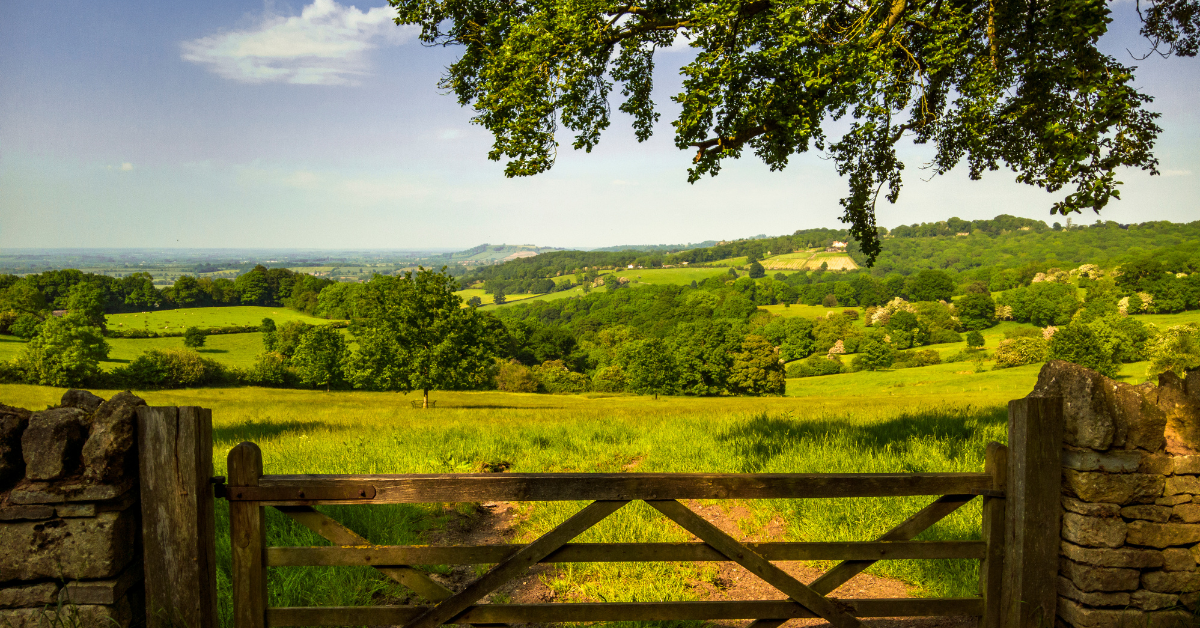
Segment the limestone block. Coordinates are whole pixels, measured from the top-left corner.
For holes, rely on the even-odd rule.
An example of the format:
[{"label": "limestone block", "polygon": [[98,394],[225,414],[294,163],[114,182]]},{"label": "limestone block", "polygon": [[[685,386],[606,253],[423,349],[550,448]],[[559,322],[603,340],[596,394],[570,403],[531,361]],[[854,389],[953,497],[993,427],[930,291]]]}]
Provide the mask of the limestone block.
[{"label": "limestone block", "polygon": [[1141,577],[1141,586],[1147,590],[1164,593],[1184,593],[1200,591],[1200,572],[1177,572],[1153,571],[1144,573]]},{"label": "limestone block", "polygon": [[57,604],[46,608],[32,608],[0,610],[0,626],[7,628],[48,628],[73,627],[102,628],[127,628],[131,623],[133,614],[128,599],[123,597],[120,603],[112,606],[100,605],[65,605],[60,609]]},{"label": "limestone block", "polygon": [[1140,521],[1135,521],[1128,524],[1128,533],[1125,539],[1129,544],[1161,548],[1173,546],[1188,545],[1200,542],[1200,524],[1166,523],[1155,523]]},{"label": "limestone block", "polygon": [[1200,476],[1182,475],[1177,475],[1166,479],[1164,490],[1164,495],[1172,495],[1184,493],[1195,495],[1200,492]]},{"label": "limestone block", "polygon": [[1189,550],[1177,547],[1175,548],[1169,548],[1162,551],[1164,559],[1164,570],[1169,571],[1196,571],[1196,561]]},{"label": "limestone block", "polygon": [[1105,517],[1110,517],[1114,518],[1120,516],[1120,505],[1108,503],[1094,503],[1082,501],[1068,496],[1063,496],[1061,499],[1064,510],[1088,516]]},{"label": "limestone block", "polygon": [[1123,505],[1143,501],[1151,501],[1163,495],[1164,477],[1160,475],[1144,474],[1109,474],[1101,472],[1082,472],[1064,468],[1063,475],[1064,488],[1083,501],[1092,502],[1117,503]]},{"label": "limestone block", "polygon": [[92,412],[105,401],[89,391],[78,389],[70,389],[64,393],[60,403],[60,407],[72,407],[80,409],[86,412]]},{"label": "limestone block", "polygon": [[1144,473],[1164,475],[1169,475],[1176,472],[1174,458],[1164,453],[1144,454],[1137,472]]},{"label": "limestone block", "polygon": [[1192,502],[1193,500],[1191,495],[1183,494],[1177,494],[1156,499],[1154,503],[1157,505],[1173,506],[1185,503]]},{"label": "limestone block", "polygon": [[1164,506],[1150,505],[1135,505],[1122,508],[1120,512],[1121,516],[1127,519],[1134,519],[1151,521],[1160,523],[1169,521],[1172,515],[1172,509]]},{"label": "limestone block", "polygon": [[1172,519],[1187,523],[1195,523],[1200,522],[1200,504],[1194,503],[1185,503],[1176,505],[1172,509]]},{"label": "limestone block", "polygon": [[10,522],[0,524],[0,581],[48,579],[98,579],[115,577],[135,556],[136,517],[132,508],[124,511],[103,513],[94,518],[66,519],[53,519],[36,522]]},{"label": "limestone block", "polygon": [[9,502],[13,504],[60,504],[66,502],[106,501],[120,498],[135,486],[134,478],[130,477],[118,483],[95,485],[76,478],[54,482],[35,482],[23,481],[13,488],[9,496]]},{"label": "limestone block", "polygon": [[1113,473],[1130,473],[1137,472],[1142,463],[1143,454],[1137,451],[1116,450],[1102,453],[1087,449],[1065,449],[1062,453],[1062,463],[1065,468],[1083,471],[1103,471]]},{"label": "limestone block", "polygon": [[1112,448],[1141,449],[1150,452],[1160,452],[1164,446],[1163,430],[1167,421],[1165,413],[1159,408],[1157,390],[1153,385],[1133,386],[1116,382],[1092,370],[1059,360],[1052,360],[1043,367],[1031,397],[1059,396],[1063,398],[1064,442],[1069,445],[1098,450],[1108,450]]},{"label": "limestone block", "polygon": [[1139,549],[1124,547],[1116,549],[1102,549],[1082,547],[1064,541],[1061,545],[1061,554],[1066,557],[1076,562],[1106,567],[1137,568],[1161,568],[1164,564],[1164,557],[1161,551],[1146,549]]},{"label": "limestone block", "polygon": [[1171,456],[1172,466],[1172,473],[1186,475],[1200,475],[1200,455],[1189,455],[1185,456]]},{"label": "limestone block", "polygon": [[23,434],[21,442],[22,453],[26,468],[25,477],[32,480],[54,480],[65,476],[75,471],[86,434],[88,414],[81,409],[68,407],[33,413]]},{"label": "limestone block", "polygon": [[21,452],[21,438],[27,426],[31,414],[28,410],[0,405],[0,491],[4,490],[24,476],[25,464]]},{"label": "limestone block", "polygon": [[130,588],[143,582],[143,568],[139,562],[134,561],[115,579],[76,581],[67,583],[62,594],[64,600],[73,604],[113,604],[120,600]]},{"label": "limestone block", "polygon": [[136,429],[136,408],[146,405],[142,399],[128,392],[121,392],[99,406],[93,414],[89,436],[82,448],[82,458],[86,480],[98,483],[112,483],[136,472],[137,452],[135,445]]},{"label": "limestone block", "polygon": [[1200,453],[1200,385],[1188,383],[1169,370],[1159,376],[1158,396],[1157,405],[1166,418],[1165,436],[1168,444],[1168,451],[1177,454],[1193,454]]},{"label": "limestone block", "polygon": [[1060,560],[1060,573],[1071,581],[1080,591],[1130,591],[1138,588],[1140,572],[1134,569],[1100,567],[1078,563],[1065,558]]},{"label": "limestone block", "polygon": [[1132,609],[1095,609],[1084,606],[1072,600],[1059,598],[1057,608],[1057,615],[1070,625],[1079,628],[1125,628],[1144,625],[1144,619],[1145,615],[1143,611]]},{"label": "limestone block", "polygon": [[1187,611],[1176,609],[1146,612],[1146,628],[1193,628],[1197,625],[1195,619],[1191,613]]},{"label": "limestone block", "polygon": [[1114,548],[1122,546],[1126,539],[1127,525],[1122,519],[1090,517],[1068,512],[1063,514],[1062,523],[1062,538],[1075,544],[1093,547],[1105,547]]},{"label": "limestone block", "polygon": [[1122,591],[1118,592],[1094,591],[1083,591],[1076,587],[1067,577],[1060,576],[1058,589],[1059,595],[1082,603],[1094,606],[1128,606],[1131,602],[1130,593]]},{"label": "limestone block", "polygon": [[0,508],[0,521],[40,520],[52,518],[54,515],[54,508],[44,505],[7,505]]},{"label": "limestone block", "polygon": [[1132,605],[1144,610],[1158,610],[1175,606],[1178,602],[1180,596],[1173,594],[1160,593],[1144,590],[1137,590],[1131,596],[1131,601]]},{"label": "limestone block", "polygon": [[18,608],[39,607],[57,602],[57,596],[59,589],[59,584],[52,582],[38,584],[10,586],[0,589],[0,608]]}]

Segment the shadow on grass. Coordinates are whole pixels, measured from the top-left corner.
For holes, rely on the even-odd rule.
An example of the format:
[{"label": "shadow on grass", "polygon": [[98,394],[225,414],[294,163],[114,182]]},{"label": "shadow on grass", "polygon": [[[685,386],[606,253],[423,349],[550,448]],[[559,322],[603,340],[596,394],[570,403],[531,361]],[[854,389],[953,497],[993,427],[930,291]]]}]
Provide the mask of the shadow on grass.
[{"label": "shadow on grass", "polygon": [[347,427],[335,425],[321,421],[289,421],[273,422],[250,422],[217,427],[213,427],[213,441],[218,442],[237,442],[248,441],[255,442],[259,439],[272,437],[291,432],[303,433],[320,429],[335,430],[343,430]]},{"label": "shadow on grass", "polygon": [[197,351],[200,353],[218,353],[222,354],[230,352],[224,349],[213,349],[198,349]]},{"label": "shadow on grass", "polygon": [[733,449],[742,462],[743,472],[759,472],[773,459],[791,450],[807,440],[818,440],[834,436],[840,440],[851,441],[860,450],[895,450],[930,438],[966,442],[985,432],[1007,424],[1007,409],[1002,406],[955,410],[934,410],[903,413],[894,419],[866,424],[854,424],[834,418],[810,419],[798,419],[787,416],[770,416],[764,413],[728,429],[718,435],[717,439]]},{"label": "shadow on grass", "polygon": [[107,363],[112,363],[127,364],[132,361],[128,359],[114,358],[106,358],[100,362]]}]

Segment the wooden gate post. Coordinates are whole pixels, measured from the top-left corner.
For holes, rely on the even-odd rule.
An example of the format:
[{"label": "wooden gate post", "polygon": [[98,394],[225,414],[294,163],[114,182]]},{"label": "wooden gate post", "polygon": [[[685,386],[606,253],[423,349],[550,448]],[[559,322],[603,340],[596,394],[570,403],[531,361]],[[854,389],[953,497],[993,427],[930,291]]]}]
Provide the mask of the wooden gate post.
[{"label": "wooden gate post", "polygon": [[[235,628],[264,628],[266,623],[267,601],[265,515],[264,507],[253,501],[243,501],[230,499],[230,518],[232,549],[232,577],[234,624]],[[243,442],[235,446],[228,455],[228,492],[231,497],[236,495],[240,487],[257,486],[263,473],[261,451],[255,443]]]},{"label": "wooden gate post", "polygon": [[217,613],[214,504],[212,478],[212,434],[210,410],[196,407],[143,407],[138,409],[138,442],[147,621],[148,628],[183,626],[190,628],[217,628]]},{"label": "wooden gate post", "polygon": [[1061,519],[1061,455],[1063,435],[1062,399],[1055,397],[1027,397],[1009,402],[1009,451],[1005,507],[1006,517],[1005,545],[1007,549],[1003,567],[1003,586],[1001,605],[1001,625],[1007,628],[1049,628],[1055,625]]},{"label": "wooden gate post", "polygon": [[[982,537],[987,546],[986,556],[980,567],[980,591],[984,601],[984,614],[980,622],[980,628],[1001,628],[1001,597],[1005,548],[1005,497],[992,495],[983,497]],[[999,491],[1006,491],[1008,456],[1008,448],[1000,443],[992,442],[987,445],[985,461],[985,472],[992,476],[992,490]]]}]

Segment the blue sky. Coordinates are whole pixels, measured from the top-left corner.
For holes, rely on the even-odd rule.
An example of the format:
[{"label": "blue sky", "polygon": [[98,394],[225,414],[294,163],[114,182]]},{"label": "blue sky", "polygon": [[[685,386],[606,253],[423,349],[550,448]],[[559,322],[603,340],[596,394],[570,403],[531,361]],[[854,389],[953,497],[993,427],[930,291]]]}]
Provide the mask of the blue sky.
[{"label": "blue sky", "polygon": [[[791,232],[799,228],[837,227],[845,181],[816,153],[795,158],[786,170],[773,173],[751,157],[726,167],[719,177],[688,185],[685,170],[691,156],[674,148],[669,123],[675,112],[667,98],[678,90],[677,68],[689,57],[686,50],[661,52],[656,91],[663,119],[653,139],[640,145],[619,116],[598,149],[588,154],[563,145],[552,172],[515,181],[502,176],[503,164],[486,160],[490,138],[450,96],[438,92],[435,82],[457,51],[419,46],[411,31],[393,25],[383,0],[167,3],[0,0],[0,247],[174,247],[465,248],[482,242],[587,247],[634,243],[671,243]],[[1106,51],[1139,68],[1137,78],[1164,117],[1157,151],[1165,177],[1123,172],[1124,198],[1103,212],[1102,219],[1196,221],[1200,182],[1200,60],[1150,58],[1136,63],[1125,50],[1142,51],[1131,0],[1113,3],[1117,20],[1103,42]],[[924,183],[919,166],[929,157],[924,148],[904,148],[908,169],[900,203],[879,206],[879,222],[886,226],[957,216],[973,220],[1003,213],[1046,219],[1055,196],[1014,183],[1011,172],[990,173],[983,182],[971,182],[961,171]]]}]

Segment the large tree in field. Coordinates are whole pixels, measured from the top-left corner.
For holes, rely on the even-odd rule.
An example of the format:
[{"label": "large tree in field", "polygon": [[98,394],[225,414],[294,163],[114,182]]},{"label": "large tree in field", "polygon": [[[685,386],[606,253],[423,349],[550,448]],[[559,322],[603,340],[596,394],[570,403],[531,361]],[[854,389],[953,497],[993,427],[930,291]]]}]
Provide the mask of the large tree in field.
[{"label": "large tree in field", "polygon": [[[751,150],[773,170],[784,168],[792,156],[814,149],[830,154],[838,172],[850,180],[842,218],[872,261],[879,250],[874,208],[879,195],[896,202],[904,168],[895,148],[904,136],[937,149],[929,171],[942,175],[964,161],[972,178],[1006,166],[1022,182],[1052,191],[1071,188],[1051,213],[1099,210],[1119,194],[1116,170],[1127,166],[1157,172],[1151,148],[1160,129],[1135,85],[1132,68],[1097,50],[1097,42],[1111,20],[1105,0],[597,0],[567,3],[550,0],[389,0],[398,10],[397,24],[419,25],[425,44],[463,46],[463,55],[449,67],[441,85],[475,110],[473,121],[494,133],[491,160],[507,159],[507,176],[531,175],[551,168],[557,151],[559,125],[575,133],[573,147],[591,150],[610,123],[610,98],[620,89],[620,111],[630,116],[638,140],[648,139],[659,116],[651,96],[656,50],[684,38],[696,54],[682,69],[683,89],[673,98],[682,107],[674,124],[676,146],[693,154],[688,180],[718,173],[724,160]],[[1143,0],[1139,5],[1144,34],[1159,53],[1195,56],[1200,25],[1200,0]],[[841,137],[828,135],[831,120],[849,120]]]},{"label": "large tree in field", "polygon": [[351,359],[350,374],[355,385],[372,389],[422,392],[423,407],[428,407],[430,390],[475,387],[481,383],[493,361],[494,344],[480,313],[475,308],[462,306],[462,299],[453,293],[456,287],[453,279],[446,273],[420,268],[415,272],[409,271],[400,276],[377,275],[364,285],[357,308],[362,318],[351,327],[358,346]]}]

